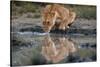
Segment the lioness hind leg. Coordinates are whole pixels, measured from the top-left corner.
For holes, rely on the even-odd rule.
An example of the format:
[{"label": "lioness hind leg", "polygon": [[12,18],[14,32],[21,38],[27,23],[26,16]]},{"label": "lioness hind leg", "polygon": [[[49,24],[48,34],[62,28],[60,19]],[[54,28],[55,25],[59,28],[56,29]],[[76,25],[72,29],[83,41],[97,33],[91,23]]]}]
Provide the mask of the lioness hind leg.
[{"label": "lioness hind leg", "polygon": [[69,22],[68,26],[70,27],[73,23],[75,19],[76,15],[76,13],[74,12],[70,12],[69,17],[68,24]]},{"label": "lioness hind leg", "polygon": [[73,23],[74,22],[70,23],[68,25],[69,28]]},{"label": "lioness hind leg", "polygon": [[67,20],[64,20],[64,21],[60,23],[59,28],[59,29],[64,30],[66,29],[66,25],[68,25],[67,22]]}]

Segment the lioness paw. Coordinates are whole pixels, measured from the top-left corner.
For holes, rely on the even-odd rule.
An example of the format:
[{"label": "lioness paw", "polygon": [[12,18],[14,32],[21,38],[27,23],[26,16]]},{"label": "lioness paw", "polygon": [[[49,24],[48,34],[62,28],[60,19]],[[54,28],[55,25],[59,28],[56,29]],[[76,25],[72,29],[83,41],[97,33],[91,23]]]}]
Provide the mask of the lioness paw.
[{"label": "lioness paw", "polygon": [[65,26],[59,26],[60,31],[61,30],[65,30],[66,29]]}]

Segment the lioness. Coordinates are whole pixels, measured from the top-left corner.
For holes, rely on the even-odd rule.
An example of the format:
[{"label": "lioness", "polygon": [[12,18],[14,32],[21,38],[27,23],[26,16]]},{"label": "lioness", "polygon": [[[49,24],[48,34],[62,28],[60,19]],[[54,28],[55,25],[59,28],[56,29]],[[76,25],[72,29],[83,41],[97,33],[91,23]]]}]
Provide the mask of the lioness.
[{"label": "lioness", "polygon": [[[65,30],[65,28],[69,28],[69,25],[71,25],[75,19],[76,15],[76,13],[72,11],[71,10],[64,7],[60,5],[56,4],[51,4],[53,5],[48,5],[43,9],[42,16],[43,24],[42,22],[43,26],[43,30],[46,32],[51,32],[49,31],[53,28],[55,28],[55,26],[58,26],[58,30],[59,29]],[[60,19],[62,21],[58,23],[56,23],[56,21],[57,19]]]}]

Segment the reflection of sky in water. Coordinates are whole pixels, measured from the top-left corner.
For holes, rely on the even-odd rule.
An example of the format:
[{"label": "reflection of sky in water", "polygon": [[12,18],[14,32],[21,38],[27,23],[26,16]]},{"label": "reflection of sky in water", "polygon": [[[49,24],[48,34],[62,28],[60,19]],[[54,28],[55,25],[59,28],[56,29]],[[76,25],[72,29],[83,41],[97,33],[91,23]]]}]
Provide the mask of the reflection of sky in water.
[{"label": "reflection of sky in water", "polygon": [[96,40],[95,36],[87,36],[71,35],[67,35],[69,36],[64,35],[48,34],[44,35],[43,33],[43,35],[39,35],[29,32],[21,33],[23,32],[19,33],[21,32],[17,33],[12,33],[15,34],[13,38],[14,39],[16,40],[13,40],[13,45],[11,49],[12,49],[12,65],[28,65],[45,64],[49,64],[49,62],[54,63],[61,63],[78,62],[91,61],[95,61],[96,59]]}]

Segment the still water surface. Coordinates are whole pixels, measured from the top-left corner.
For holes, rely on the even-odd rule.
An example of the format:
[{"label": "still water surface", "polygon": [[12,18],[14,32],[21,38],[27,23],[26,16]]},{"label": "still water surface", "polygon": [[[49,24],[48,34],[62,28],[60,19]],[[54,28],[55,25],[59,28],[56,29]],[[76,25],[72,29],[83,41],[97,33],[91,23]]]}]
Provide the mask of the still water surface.
[{"label": "still water surface", "polygon": [[80,62],[87,62],[96,61],[96,36],[94,35],[88,35],[86,36],[78,34],[76,35],[68,35],[52,34],[43,34],[28,32],[20,32],[16,33],[13,33],[12,40],[11,39],[12,43],[11,48],[12,53],[11,57],[12,55],[11,62],[12,60],[11,64],[14,66],[16,66],[23,65],[21,66],[28,65],[36,65],[49,64],[66,63],[71,63],[75,62],[73,63]]}]

